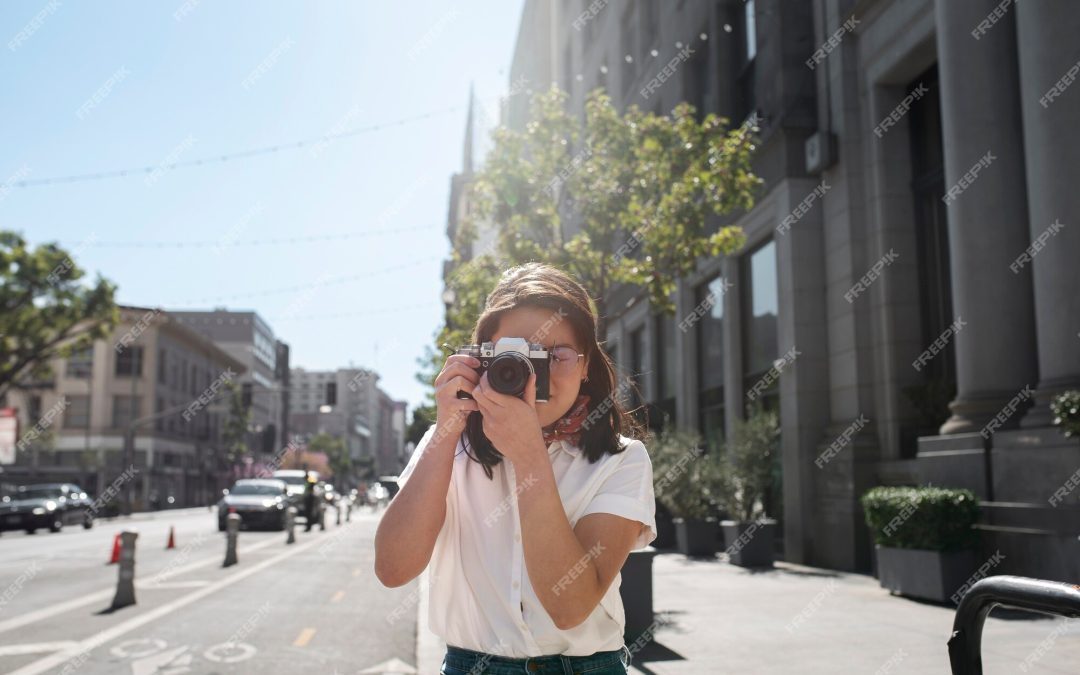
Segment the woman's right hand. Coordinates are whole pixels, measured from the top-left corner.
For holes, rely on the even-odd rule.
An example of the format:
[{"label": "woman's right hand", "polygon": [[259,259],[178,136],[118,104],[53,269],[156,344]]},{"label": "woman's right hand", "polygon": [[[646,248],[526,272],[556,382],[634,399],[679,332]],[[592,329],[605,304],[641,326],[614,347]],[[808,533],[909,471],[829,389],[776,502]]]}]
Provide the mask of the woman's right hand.
[{"label": "woman's right hand", "polygon": [[462,391],[471,394],[479,382],[480,376],[475,369],[480,366],[479,360],[467,355],[455,354],[448,357],[442,370],[434,381],[437,412],[436,436],[451,436],[455,438],[461,434],[464,429],[469,413],[479,409],[475,400],[457,398],[457,392]]}]

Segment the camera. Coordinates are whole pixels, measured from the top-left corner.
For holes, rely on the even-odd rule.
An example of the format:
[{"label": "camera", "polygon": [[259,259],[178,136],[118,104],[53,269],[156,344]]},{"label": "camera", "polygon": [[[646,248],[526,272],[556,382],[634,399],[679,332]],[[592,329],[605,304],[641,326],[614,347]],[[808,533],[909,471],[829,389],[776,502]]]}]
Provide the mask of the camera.
[{"label": "camera", "polygon": [[[526,385],[531,374],[536,373],[536,402],[547,402],[549,397],[549,369],[550,361],[548,352],[541,344],[529,343],[525,338],[515,337],[504,337],[494,343],[486,342],[480,345],[469,345],[459,348],[456,353],[474,357],[480,361],[480,366],[475,369],[480,375],[487,371],[490,385],[496,392],[523,398]],[[463,399],[473,398],[468,392],[458,391],[457,397]]]}]

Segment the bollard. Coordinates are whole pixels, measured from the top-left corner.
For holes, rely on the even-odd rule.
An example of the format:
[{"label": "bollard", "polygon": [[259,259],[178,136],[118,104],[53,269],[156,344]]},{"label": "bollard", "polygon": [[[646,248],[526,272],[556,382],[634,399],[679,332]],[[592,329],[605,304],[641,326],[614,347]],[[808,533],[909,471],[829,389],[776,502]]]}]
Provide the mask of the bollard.
[{"label": "bollard", "polygon": [[336,513],[336,525],[340,526],[341,524],[341,508],[340,504],[335,507]]},{"label": "bollard", "polygon": [[135,551],[135,543],[138,535],[137,531],[128,529],[122,532],[120,536],[121,546],[117,589],[111,606],[112,610],[135,604],[134,579]]},{"label": "bollard", "polygon": [[325,507],[318,507],[319,517],[319,527],[320,531],[325,531],[326,527],[325,524],[326,520],[325,515]]},{"label": "bollard", "polygon": [[352,507],[353,505],[351,499],[347,505],[346,512],[346,522],[351,522],[351,515]]},{"label": "bollard", "polygon": [[287,536],[286,544],[293,544],[296,540],[294,529],[297,510],[294,506],[290,506],[287,510],[286,520]]},{"label": "bollard", "polygon": [[231,513],[227,516],[226,533],[227,545],[225,559],[222,567],[227,567],[235,564],[238,562],[236,549],[237,539],[241,518],[237,513]]}]

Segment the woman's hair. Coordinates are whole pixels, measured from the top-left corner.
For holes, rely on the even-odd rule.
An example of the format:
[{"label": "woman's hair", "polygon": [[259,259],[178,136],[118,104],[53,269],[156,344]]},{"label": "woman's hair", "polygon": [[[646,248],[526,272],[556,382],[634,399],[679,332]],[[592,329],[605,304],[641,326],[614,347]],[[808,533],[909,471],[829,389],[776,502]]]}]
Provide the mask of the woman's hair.
[{"label": "woman's hair", "polygon": [[[552,310],[569,323],[584,353],[588,365],[587,378],[580,386],[580,393],[589,396],[589,412],[581,432],[580,448],[590,462],[596,462],[606,453],[617,454],[625,449],[620,440],[620,435],[637,436],[637,424],[624,408],[616,391],[616,375],[613,363],[598,342],[596,317],[586,290],[567,274],[549,265],[537,263],[529,263],[507,270],[486,300],[484,311],[478,319],[472,338],[475,344],[491,341],[504,314],[519,307],[534,307]],[[469,457],[482,465],[487,476],[492,479],[494,466],[502,462],[502,456],[483,432],[481,414],[475,413],[469,415],[464,433],[464,445]],[[533,342],[543,341],[544,336],[522,336]]]}]

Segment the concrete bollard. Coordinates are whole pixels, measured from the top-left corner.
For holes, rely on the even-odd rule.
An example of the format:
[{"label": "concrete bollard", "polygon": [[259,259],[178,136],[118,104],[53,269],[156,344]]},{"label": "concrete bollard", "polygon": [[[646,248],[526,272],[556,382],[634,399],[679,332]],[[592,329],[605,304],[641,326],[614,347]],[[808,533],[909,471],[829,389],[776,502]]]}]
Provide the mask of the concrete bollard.
[{"label": "concrete bollard", "polygon": [[346,522],[351,522],[351,515],[352,507],[353,505],[351,499],[347,505],[346,512]]},{"label": "concrete bollard", "polygon": [[122,532],[120,536],[121,540],[121,549],[119,563],[118,583],[115,595],[110,608],[114,610],[136,603],[134,587],[135,545],[138,534],[137,531],[128,529]]},{"label": "concrete bollard", "polygon": [[287,510],[286,520],[287,538],[286,544],[292,544],[296,542],[295,531],[295,518],[297,514],[297,510],[294,506],[290,506]]},{"label": "concrete bollard", "polygon": [[340,526],[342,521],[341,514],[341,508],[340,504],[335,507],[336,513],[336,525]]},{"label": "concrete bollard", "polygon": [[326,521],[325,512],[325,507],[318,507],[319,515],[319,527],[320,531],[325,531],[326,527],[325,525]]},{"label": "concrete bollard", "polygon": [[227,516],[226,523],[226,531],[227,547],[223,566],[227,567],[238,563],[236,548],[239,528],[241,521],[239,514],[231,513]]}]

